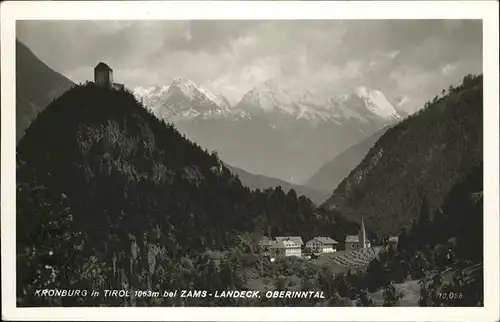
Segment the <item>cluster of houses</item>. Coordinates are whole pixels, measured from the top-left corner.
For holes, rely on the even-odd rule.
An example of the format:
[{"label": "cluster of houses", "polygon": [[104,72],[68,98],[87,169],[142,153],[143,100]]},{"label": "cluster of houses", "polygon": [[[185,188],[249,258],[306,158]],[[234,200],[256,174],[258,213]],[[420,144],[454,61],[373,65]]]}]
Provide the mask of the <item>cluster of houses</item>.
[{"label": "cluster of houses", "polygon": [[[302,238],[299,236],[282,236],[273,238],[265,237],[260,240],[259,245],[261,251],[268,253],[272,257],[284,257],[293,256],[302,257],[302,251],[315,254],[336,252],[338,249],[339,242],[329,237],[315,237],[308,241],[304,245]],[[371,248],[371,243],[367,238],[363,219],[361,219],[361,226],[358,235],[347,235],[345,241],[345,250],[355,250],[363,248]]]}]

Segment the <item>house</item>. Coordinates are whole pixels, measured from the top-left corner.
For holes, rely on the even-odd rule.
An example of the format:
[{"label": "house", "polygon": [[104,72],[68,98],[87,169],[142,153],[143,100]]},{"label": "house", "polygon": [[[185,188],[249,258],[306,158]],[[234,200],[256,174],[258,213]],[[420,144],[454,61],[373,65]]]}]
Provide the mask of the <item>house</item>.
[{"label": "house", "polygon": [[100,62],[94,69],[94,80],[96,85],[102,87],[111,88],[113,85],[113,70],[106,64],[102,62]]},{"label": "house", "polygon": [[275,238],[276,242],[290,241],[294,241],[293,242],[301,247],[304,245],[304,244],[301,237],[299,236],[289,236],[285,237],[277,237]]},{"label": "house", "polygon": [[260,251],[264,252],[268,252],[270,249],[270,248],[274,243],[272,239],[264,236],[259,242],[259,247]]},{"label": "house", "polygon": [[367,248],[371,247],[370,241],[367,239],[366,234],[363,218],[361,218],[361,226],[358,235],[347,235],[345,241],[345,250],[353,250],[361,248]]},{"label": "house", "polygon": [[276,237],[276,241],[270,246],[270,252],[271,256],[276,257],[286,257],[293,256],[302,257],[302,252],[301,247],[303,243],[301,237]]},{"label": "house", "polygon": [[295,256],[302,257],[302,250],[303,242],[301,236],[296,236],[284,237],[280,236],[275,238],[274,240],[268,237],[263,237],[259,242],[259,247],[260,251],[265,252],[269,252],[270,255],[274,257],[282,257]]},{"label": "house", "polygon": [[324,253],[335,252],[337,249],[338,242],[328,237],[314,237],[314,238],[307,242],[305,246],[305,247],[309,249],[313,252],[316,253]]}]

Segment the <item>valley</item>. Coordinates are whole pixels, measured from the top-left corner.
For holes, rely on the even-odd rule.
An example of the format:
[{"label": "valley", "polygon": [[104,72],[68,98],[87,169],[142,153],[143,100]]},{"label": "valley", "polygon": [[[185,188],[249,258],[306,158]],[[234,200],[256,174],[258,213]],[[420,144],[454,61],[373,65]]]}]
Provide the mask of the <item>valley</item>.
[{"label": "valley", "polygon": [[[36,73],[47,82],[46,100],[37,104],[33,87],[19,85],[18,122],[23,130],[17,146],[17,305],[23,306],[330,306],[414,305],[429,306],[449,305],[478,306],[483,302],[482,275],[483,222],[482,179],[482,75],[466,74],[461,83],[441,92],[418,112],[404,118],[394,106],[409,100],[403,96],[391,103],[381,91],[358,85],[347,93],[322,99],[304,90],[293,91],[269,81],[250,89],[234,107],[223,95],[213,93],[187,79],[175,77],[170,85],[130,89],[115,82],[121,76],[101,61],[94,71],[95,78],[80,84],[66,83],[61,75],[45,67]],[[316,291],[325,295],[320,301],[307,298],[266,298],[259,301],[227,297],[213,298],[133,298],[37,297],[34,290],[44,288],[155,290],[183,289],[189,286],[202,290]],[[334,244],[310,255],[302,256],[308,242],[315,239]],[[445,292],[459,293],[468,292],[473,296],[449,302],[435,296]],[[260,249],[261,239],[274,239],[270,255]],[[33,54],[18,56],[30,65],[42,66]],[[27,83],[31,79],[19,71],[18,82]]]}]

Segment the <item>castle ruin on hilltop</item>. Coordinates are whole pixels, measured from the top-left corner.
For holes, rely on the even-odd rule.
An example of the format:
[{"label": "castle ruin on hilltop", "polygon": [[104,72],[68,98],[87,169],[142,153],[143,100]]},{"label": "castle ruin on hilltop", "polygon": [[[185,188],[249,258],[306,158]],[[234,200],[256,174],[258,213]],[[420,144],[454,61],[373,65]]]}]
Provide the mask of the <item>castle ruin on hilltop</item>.
[{"label": "castle ruin on hilltop", "polygon": [[97,86],[107,88],[119,90],[123,90],[124,89],[124,85],[123,84],[115,83],[113,81],[113,71],[108,65],[103,62],[100,62],[94,69],[94,81]]}]

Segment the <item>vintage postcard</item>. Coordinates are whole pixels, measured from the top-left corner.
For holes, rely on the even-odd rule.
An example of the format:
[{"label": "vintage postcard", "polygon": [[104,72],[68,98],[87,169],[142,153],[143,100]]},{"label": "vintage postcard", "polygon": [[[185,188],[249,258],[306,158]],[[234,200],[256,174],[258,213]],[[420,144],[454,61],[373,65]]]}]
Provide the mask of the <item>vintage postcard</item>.
[{"label": "vintage postcard", "polygon": [[2,139],[2,317],[7,320],[35,320],[306,321],[354,320],[407,321],[494,321],[499,319],[498,115],[498,2],[230,2],[35,2],[4,2],[1,7]]}]

